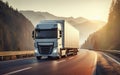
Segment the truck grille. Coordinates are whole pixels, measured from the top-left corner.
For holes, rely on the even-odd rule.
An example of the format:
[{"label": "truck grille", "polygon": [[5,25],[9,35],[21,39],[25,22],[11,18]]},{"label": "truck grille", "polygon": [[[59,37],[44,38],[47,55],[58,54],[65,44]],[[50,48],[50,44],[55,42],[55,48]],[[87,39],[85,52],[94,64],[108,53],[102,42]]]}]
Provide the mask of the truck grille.
[{"label": "truck grille", "polygon": [[38,50],[40,54],[51,54],[53,49],[53,46],[51,45],[44,46],[40,45],[38,45]]}]

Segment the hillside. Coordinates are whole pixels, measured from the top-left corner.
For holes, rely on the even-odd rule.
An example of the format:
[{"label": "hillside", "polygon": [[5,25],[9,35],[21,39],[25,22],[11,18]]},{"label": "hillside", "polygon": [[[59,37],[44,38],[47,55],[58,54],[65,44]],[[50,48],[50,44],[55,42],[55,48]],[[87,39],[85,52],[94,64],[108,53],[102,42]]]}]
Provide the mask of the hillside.
[{"label": "hillside", "polygon": [[108,22],[104,27],[93,34],[91,35],[90,36],[87,41],[83,44],[82,48],[95,49],[111,49],[120,50],[120,39],[119,41],[120,37],[120,0],[113,0],[112,4],[111,5],[109,16]]},{"label": "hillside", "polygon": [[31,35],[32,37],[31,33],[34,27],[33,26],[31,22],[20,13],[16,10],[14,10],[10,5],[9,7],[8,3],[4,3],[0,0],[0,51],[4,51],[19,50],[32,50],[34,48],[33,45],[33,41]]},{"label": "hillside", "polygon": [[94,32],[100,28],[104,25],[105,25],[105,22],[101,21],[92,21],[82,17],[75,18],[71,17],[59,17],[51,14],[47,12],[41,12],[27,11],[20,11],[25,17],[26,15],[26,19],[27,17],[34,25],[34,26],[40,22],[40,20],[51,19],[63,19],[67,20],[70,24],[77,28],[80,32],[80,39],[81,45],[84,41],[85,40],[86,40],[89,35],[90,34]]}]

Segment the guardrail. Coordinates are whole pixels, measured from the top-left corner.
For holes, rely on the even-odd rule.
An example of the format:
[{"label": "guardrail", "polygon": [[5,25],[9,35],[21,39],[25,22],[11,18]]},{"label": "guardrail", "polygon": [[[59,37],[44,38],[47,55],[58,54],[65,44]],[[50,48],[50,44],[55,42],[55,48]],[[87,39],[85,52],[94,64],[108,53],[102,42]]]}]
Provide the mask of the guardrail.
[{"label": "guardrail", "polygon": [[120,51],[118,50],[103,50],[104,52],[108,52],[113,53],[120,54]]},{"label": "guardrail", "polygon": [[34,56],[34,50],[31,50],[27,51],[1,51],[0,54],[0,61],[7,60],[14,60],[15,59],[29,57]]},{"label": "guardrail", "polygon": [[120,50],[95,50],[98,51],[109,52],[116,53],[120,54]]},{"label": "guardrail", "polygon": [[96,51],[100,51],[112,54],[113,55],[118,58],[120,58],[120,50],[98,50]]}]

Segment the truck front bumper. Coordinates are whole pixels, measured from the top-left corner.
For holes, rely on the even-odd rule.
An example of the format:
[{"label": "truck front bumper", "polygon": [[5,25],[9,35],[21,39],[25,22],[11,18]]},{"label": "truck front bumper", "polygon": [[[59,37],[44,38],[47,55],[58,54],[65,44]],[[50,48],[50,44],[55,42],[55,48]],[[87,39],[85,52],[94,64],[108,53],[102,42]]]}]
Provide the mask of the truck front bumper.
[{"label": "truck front bumper", "polygon": [[35,50],[35,56],[43,56],[47,57],[48,56],[55,57],[59,56],[59,54],[56,50],[56,52],[52,52],[51,54],[41,54],[37,51],[39,50]]},{"label": "truck front bumper", "polygon": [[45,56],[45,57],[47,56],[56,57],[60,55],[58,53],[46,54],[35,53],[35,56]]}]

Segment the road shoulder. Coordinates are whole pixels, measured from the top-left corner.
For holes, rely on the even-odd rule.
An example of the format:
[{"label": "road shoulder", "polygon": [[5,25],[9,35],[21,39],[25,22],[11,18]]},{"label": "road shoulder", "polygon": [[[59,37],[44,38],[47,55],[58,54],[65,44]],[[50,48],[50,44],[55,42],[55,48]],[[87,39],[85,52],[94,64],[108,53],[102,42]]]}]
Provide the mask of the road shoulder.
[{"label": "road shoulder", "polygon": [[109,56],[101,52],[98,52],[98,58],[96,71],[96,75],[120,75],[120,65],[115,62],[109,58]]}]

